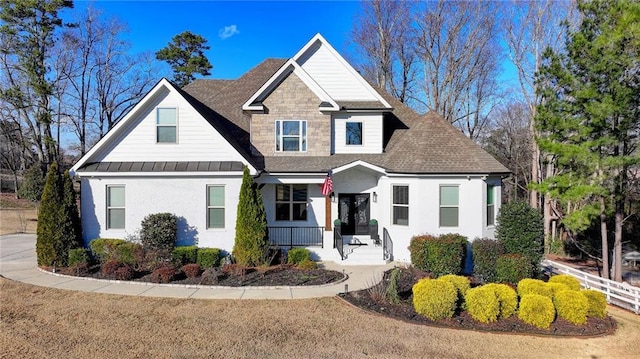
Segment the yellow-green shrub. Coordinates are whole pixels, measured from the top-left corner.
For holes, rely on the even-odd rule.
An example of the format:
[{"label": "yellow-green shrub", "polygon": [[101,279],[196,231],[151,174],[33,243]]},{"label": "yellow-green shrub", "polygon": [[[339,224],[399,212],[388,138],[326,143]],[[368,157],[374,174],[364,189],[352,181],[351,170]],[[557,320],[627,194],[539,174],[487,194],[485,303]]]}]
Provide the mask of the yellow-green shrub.
[{"label": "yellow-green shrub", "polygon": [[500,304],[494,289],[487,285],[469,289],[466,294],[465,299],[468,313],[476,320],[483,323],[495,322],[500,314]]},{"label": "yellow-green shrub", "polygon": [[547,296],[536,294],[525,294],[521,299],[518,312],[518,317],[526,323],[531,324],[539,328],[546,329],[548,328],[555,318],[555,309],[552,300]]},{"label": "yellow-green shrub", "polygon": [[606,308],[607,304],[606,299],[606,295],[603,293],[595,290],[589,289],[585,289],[580,292],[589,300],[589,306],[587,316],[601,318],[605,318],[606,314]]},{"label": "yellow-green shrub", "polygon": [[570,287],[563,283],[557,282],[548,282],[544,284],[546,285],[546,286],[549,290],[550,291],[552,300],[555,298],[556,294],[562,291],[571,290]]},{"label": "yellow-green shrub", "polygon": [[551,283],[562,283],[568,286],[569,289],[572,290],[578,291],[581,289],[581,285],[579,280],[572,276],[566,274],[562,274],[560,275],[556,275],[551,277],[548,282]]},{"label": "yellow-green shrub", "polygon": [[500,308],[499,318],[508,318],[514,314],[515,314],[518,304],[518,297],[516,291],[508,285],[504,284],[492,283],[485,285],[494,290],[499,302]]},{"label": "yellow-green shrub", "polygon": [[521,298],[528,294],[537,294],[552,298],[553,293],[551,288],[546,285],[546,283],[541,280],[528,278],[525,278],[518,282],[517,289],[517,293]]},{"label": "yellow-green shrub", "polygon": [[453,284],[447,281],[443,280],[425,278],[417,282],[413,287],[413,304],[416,312],[432,320],[438,320],[452,317],[456,309],[456,304],[458,297],[457,292]]},{"label": "yellow-green shrub", "polygon": [[554,294],[554,303],[558,316],[567,320],[572,323],[579,325],[586,323],[589,306],[589,301],[585,295],[579,291],[571,290],[563,290]]},{"label": "yellow-green shrub", "polygon": [[466,292],[470,289],[470,282],[468,278],[464,276],[449,274],[450,275],[445,275],[438,278],[440,280],[448,281],[455,286],[458,296],[458,305],[463,305]]}]

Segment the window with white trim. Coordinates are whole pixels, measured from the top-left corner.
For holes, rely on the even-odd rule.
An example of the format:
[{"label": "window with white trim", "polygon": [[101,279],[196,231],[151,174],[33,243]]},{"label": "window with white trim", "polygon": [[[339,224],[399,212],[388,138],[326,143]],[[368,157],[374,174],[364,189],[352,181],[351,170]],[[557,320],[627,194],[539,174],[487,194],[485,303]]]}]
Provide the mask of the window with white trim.
[{"label": "window with white trim", "polygon": [[409,187],[406,185],[393,185],[392,188],[392,217],[393,224],[398,225],[408,225],[409,213]]},{"label": "window with white trim", "polygon": [[494,198],[495,186],[491,185],[487,185],[487,204],[486,208],[487,222],[486,220],[487,226],[491,226],[495,224],[495,202]]},{"label": "window with white trim", "polygon": [[214,228],[225,228],[225,187],[221,185],[207,185],[207,229]]},{"label": "window with white trim", "polygon": [[440,188],[440,227],[457,227],[459,223],[459,187],[456,185],[442,185]]},{"label": "window with white trim", "polygon": [[107,185],[106,190],[106,229],[125,229],[125,185]]},{"label": "window with white trim", "polygon": [[157,108],[156,135],[157,143],[177,143],[177,108]]},{"label": "window with white trim", "polygon": [[307,148],[307,120],[275,120],[275,147],[277,152],[306,152]]},{"label": "window with white trim", "polygon": [[280,184],[276,186],[275,216],[277,221],[307,221],[307,211],[308,193],[306,184]]},{"label": "window with white trim", "polygon": [[346,122],[346,145],[363,145],[363,122]]}]

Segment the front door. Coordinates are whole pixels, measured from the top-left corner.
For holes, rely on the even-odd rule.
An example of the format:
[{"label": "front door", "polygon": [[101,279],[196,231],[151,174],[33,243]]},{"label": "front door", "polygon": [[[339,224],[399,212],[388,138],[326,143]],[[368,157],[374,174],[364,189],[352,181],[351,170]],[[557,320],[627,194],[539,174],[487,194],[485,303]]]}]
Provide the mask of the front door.
[{"label": "front door", "polygon": [[370,205],[369,194],[339,194],[338,216],[342,222],[341,229],[341,233],[344,235],[365,235],[369,234],[368,226],[370,217]]}]

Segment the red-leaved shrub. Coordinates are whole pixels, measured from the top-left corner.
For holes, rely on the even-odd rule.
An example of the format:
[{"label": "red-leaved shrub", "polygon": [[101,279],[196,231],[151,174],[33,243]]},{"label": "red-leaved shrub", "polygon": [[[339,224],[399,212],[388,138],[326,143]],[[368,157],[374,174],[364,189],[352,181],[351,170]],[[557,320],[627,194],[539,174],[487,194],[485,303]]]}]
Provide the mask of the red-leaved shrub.
[{"label": "red-leaved shrub", "polygon": [[168,283],[174,279],[176,273],[175,269],[171,266],[163,266],[156,269],[152,272],[151,277],[152,281],[156,283]]},{"label": "red-leaved shrub", "polygon": [[201,268],[198,264],[192,263],[185,265],[181,267],[181,271],[189,278],[193,278],[199,276],[201,272]]}]

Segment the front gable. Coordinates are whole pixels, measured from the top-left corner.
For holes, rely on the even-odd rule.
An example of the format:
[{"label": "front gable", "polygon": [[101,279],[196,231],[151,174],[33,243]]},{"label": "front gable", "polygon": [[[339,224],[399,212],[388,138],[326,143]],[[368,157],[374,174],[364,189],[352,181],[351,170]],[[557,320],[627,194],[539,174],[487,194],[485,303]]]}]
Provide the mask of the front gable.
[{"label": "front gable", "polygon": [[71,170],[81,174],[83,166],[94,163],[139,162],[206,162],[210,161],[229,162],[240,162],[249,166],[252,173],[257,173],[247,159],[217,130],[204,117],[169,81],[163,79],[102,139],[84,156],[76,164]]}]

